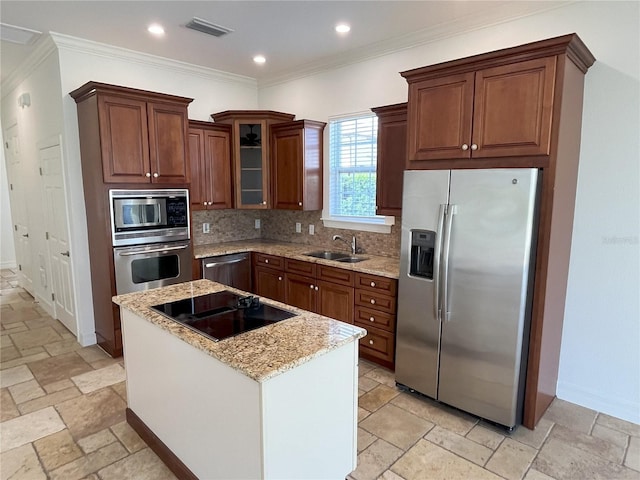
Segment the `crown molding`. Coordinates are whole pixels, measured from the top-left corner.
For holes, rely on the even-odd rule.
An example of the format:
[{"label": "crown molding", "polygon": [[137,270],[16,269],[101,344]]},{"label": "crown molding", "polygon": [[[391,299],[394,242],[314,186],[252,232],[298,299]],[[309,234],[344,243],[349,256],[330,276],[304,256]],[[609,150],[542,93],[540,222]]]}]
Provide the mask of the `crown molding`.
[{"label": "crown molding", "polygon": [[254,88],[258,85],[255,78],[234,74],[211,68],[196,65],[150,54],[143,53],[123,48],[83,39],[54,32],[49,33],[58,49],[87,54],[100,57],[114,59],[140,65],[149,66],[182,74],[199,77],[214,81],[246,85]]},{"label": "crown molding", "polygon": [[366,61],[404,50],[413,48],[471,32],[476,31],[554,10],[579,2],[580,0],[562,0],[546,7],[522,12],[513,13],[506,11],[500,18],[496,18],[495,11],[488,10],[483,14],[475,13],[425,29],[396,37],[348,51],[343,54],[301,65],[258,80],[258,88],[265,88]]},{"label": "crown molding", "polygon": [[35,71],[35,69],[51,55],[57,52],[55,44],[49,35],[44,35],[36,43],[34,51],[20,64],[16,70],[7,76],[0,86],[1,93],[1,98],[3,99],[17,88],[23,80]]}]

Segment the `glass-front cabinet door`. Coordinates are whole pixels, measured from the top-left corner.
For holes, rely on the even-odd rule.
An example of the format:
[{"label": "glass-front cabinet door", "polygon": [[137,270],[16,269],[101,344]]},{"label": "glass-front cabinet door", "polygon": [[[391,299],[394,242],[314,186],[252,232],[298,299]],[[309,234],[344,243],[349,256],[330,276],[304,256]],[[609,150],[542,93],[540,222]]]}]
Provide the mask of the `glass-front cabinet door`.
[{"label": "glass-front cabinet door", "polygon": [[238,123],[237,129],[238,133],[238,153],[236,174],[237,178],[236,183],[239,187],[236,193],[236,206],[251,208],[266,208],[268,203],[267,189],[268,185],[268,174],[266,166],[266,156],[263,142],[268,142],[266,135],[266,121],[255,123]]}]

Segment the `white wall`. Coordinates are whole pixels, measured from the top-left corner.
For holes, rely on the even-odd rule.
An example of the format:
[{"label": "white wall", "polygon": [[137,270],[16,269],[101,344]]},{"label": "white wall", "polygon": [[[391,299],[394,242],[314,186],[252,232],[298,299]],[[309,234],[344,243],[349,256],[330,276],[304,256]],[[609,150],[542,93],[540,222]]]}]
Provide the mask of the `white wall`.
[{"label": "white wall", "polygon": [[623,418],[640,423],[640,319],[638,296],[640,288],[638,247],[640,191],[639,167],[640,149],[640,103],[639,44],[640,5],[636,2],[579,2],[560,9],[471,32],[319,74],[259,89],[260,108],[295,112],[297,117],[326,121],[329,116],[366,110],[371,107],[406,101],[407,84],[397,72],[574,32],[579,35],[598,60],[586,75],[582,142],[569,280],[557,394],[561,398]]},{"label": "white wall", "polygon": [[[14,123],[18,124],[19,163],[8,169],[9,180],[14,184],[14,188],[20,190],[18,197],[25,202],[31,258],[31,276],[33,280],[33,288],[35,297],[49,314],[53,314],[53,305],[51,301],[52,279],[47,240],[45,240],[45,213],[39,173],[39,156],[38,143],[42,141],[61,134],[62,128],[61,102],[57,93],[59,89],[59,74],[57,56],[52,48],[35,66],[26,72],[24,77],[16,87],[7,92],[3,91],[2,106],[2,125],[6,128]],[[30,106],[22,108],[18,105],[18,97],[24,93],[29,93],[31,102]]]},{"label": "white wall", "polygon": [[14,268],[17,266],[13,234],[13,227],[11,215],[8,189],[9,187],[5,162],[4,148],[0,148],[0,268]]},{"label": "white wall", "polygon": [[[211,113],[228,109],[257,109],[257,88],[254,80],[226,74],[100,44],[88,42],[54,34],[53,38],[59,50],[61,83],[56,95],[61,102],[64,119],[64,150],[66,183],[68,187],[68,202],[71,207],[70,217],[71,235],[77,258],[89,259],[89,250],[82,178],[76,103],[68,94],[88,81],[94,81],[187,97],[196,99],[189,105],[189,119],[208,120]],[[80,343],[84,345],[95,343],[92,296],[89,261],[73,263],[76,292]]]}]

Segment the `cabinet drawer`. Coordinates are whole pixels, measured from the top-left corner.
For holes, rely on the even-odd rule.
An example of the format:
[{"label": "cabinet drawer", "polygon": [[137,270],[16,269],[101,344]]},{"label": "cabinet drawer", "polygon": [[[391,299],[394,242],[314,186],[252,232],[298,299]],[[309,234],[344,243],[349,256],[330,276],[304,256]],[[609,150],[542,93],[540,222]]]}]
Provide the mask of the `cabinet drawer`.
[{"label": "cabinet drawer", "polygon": [[397,291],[397,280],[390,278],[367,274],[360,273],[356,273],[356,282],[355,287],[369,290],[373,290],[388,295],[395,296]]},{"label": "cabinet drawer", "polygon": [[284,258],[282,257],[271,255],[259,253],[254,253],[254,265],[260,265],[279,270],[284,270]]},{"label": "cabinet drawer", "polygon": [[357,326],[366,327],[368,332],[366,336],[360,339],[359,350],[379,359],[392,363],[394,362],[395,337],[392,333],[366,325],[362,325],[356,321],[355,323]]},{"label": "cabinet drawer", "polygon": [[395,315],[360,306],[355,306],[355,321],[365,328],[373,327],[385,330],[394,333],[395,331]]},{"label": "cabinet drawer", "polygon": [[361,306],[376,310],[393,314],[396,312],[396,298],[386,295],[380,294],[374,291],[368,290],[356,289],[355,294],[355,304]]},{"label": "cabinet drawer", "polygon": [[308,262],[286,258],[285,259],[285,269],[287,272],[294,273],[311,277],[315,278],[316,274],[316,264]]},{"label": "cabinet drawer", "polygon": [[327,281],[329,282],[347,286],[354,286],[354,279],[355,275],[353,271],[317,264],[317,279]]}]

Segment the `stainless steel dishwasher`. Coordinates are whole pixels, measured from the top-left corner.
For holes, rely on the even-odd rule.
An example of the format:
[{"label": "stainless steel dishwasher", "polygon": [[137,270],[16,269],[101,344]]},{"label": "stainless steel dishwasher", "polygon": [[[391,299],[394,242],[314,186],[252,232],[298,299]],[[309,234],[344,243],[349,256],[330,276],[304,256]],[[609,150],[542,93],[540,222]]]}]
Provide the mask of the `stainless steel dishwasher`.
[{"label": "stainless steel dishwasher", "polygon": [[202,260],[202,272],[203,278],[207,279],[249,292],[251,292],[251,260],[250,253],[241,253],[239,254],[231,254],[207,257]]}]

